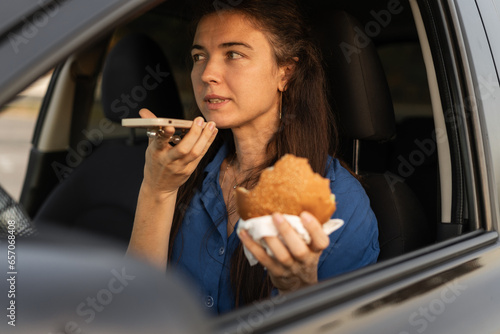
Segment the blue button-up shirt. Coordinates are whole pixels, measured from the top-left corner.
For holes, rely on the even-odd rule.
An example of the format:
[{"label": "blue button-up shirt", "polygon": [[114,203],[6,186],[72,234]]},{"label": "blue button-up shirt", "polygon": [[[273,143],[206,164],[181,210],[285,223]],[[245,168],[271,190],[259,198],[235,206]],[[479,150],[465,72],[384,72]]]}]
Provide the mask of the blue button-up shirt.
[{"label": "blue button-up shirt", "polygon": [[[181,227],[173,245],[172,264],[187,276],[199,290],[200,300],[205,307],[219,313],[227,312],[235,307],[235,301],[230,282],[230,271],[231,257],[240,242],[235,231],[227,238],[227,213],[219,181],[220,166],[227,155],[227,147],[224,145],[205,169],[205,176],[201,189],[196,191],[188,207]],[[323,280],[376,262],[379,252],[377,220],[370,207],[369,199],[361,185],[336,159],[329,157],[326,178],[330,179],[332,192],[336,195],[337,209],[332,218],[344,219],[344,225],[330,235],[330,244],[322,253],[318,266],[318,279]]]}]

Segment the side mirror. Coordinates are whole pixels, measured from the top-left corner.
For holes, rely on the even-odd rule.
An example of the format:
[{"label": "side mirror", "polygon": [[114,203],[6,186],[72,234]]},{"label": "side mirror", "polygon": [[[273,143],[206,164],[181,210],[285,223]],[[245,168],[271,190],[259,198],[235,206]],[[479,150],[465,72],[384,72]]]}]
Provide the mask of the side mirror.
[{"label": "side mirror", "polygon": [[35,229],[31,220],[23,207],[19,204],[0,186],[0,238],[5,236],[8,234],[12,234],[21,237],[29,236],[35,234]]}]

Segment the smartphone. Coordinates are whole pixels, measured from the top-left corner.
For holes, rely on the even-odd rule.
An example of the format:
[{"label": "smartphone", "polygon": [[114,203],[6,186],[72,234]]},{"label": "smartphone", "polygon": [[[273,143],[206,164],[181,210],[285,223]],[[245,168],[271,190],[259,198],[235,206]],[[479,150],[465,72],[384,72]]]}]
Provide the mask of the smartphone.
[{"label": "smartphone", "polygon": [[[191,127],[194,121],[188,120],[177,119],[167,118],[129,118],[127,119],[122,119],[122,126],[126,127],[139,128],[150,128],[172,126],[176,129],[176,131],[169,140],[170,145],[175,145],[179,143]],[[205,122],[203,128],[206,124]]]},{"label": "smartphone", "polygon": [[185,120],[168,118],[129,118],[127,119],[122,119],[122,126],[126,127],[143,128],[148,128],[161,127],[172,126],[179,129],[188,129],[192,127],[193,121],[189,120]]}]

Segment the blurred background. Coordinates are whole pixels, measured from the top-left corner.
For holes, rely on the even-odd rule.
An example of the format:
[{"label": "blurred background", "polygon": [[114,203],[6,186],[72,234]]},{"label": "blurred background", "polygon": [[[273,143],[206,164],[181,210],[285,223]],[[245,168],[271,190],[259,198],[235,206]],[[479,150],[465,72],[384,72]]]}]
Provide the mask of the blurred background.
[{"label": "blurred background", "polygon": [[52,71],[42,77],[22,92],[14,99],[0,109],[0,183],[4,188],[15,200],[19,200],[27,166],[31,141],[34,128],[43,97],[47,89]]}]

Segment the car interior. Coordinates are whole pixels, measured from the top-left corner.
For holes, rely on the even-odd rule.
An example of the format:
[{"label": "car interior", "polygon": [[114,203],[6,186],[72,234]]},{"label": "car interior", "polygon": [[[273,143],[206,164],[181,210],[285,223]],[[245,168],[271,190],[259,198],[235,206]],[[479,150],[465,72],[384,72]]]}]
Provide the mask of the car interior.
[{"label": "car interior", "polygon": [[[433,59],[428,48],[422,18],[409,1],[302,1],[305,15],[312,24],[312,34],[321,50],[328,79],[330,100],[340,131],[340,157],[358,175],[368,194],[379,224],[380,261],[387,260],[464,233],[474,229],[455,216],[457,205],[464,204],[451,195],[451,169],[456,168],[450,155],[451,142],[447,138],[436,78],[429,75]],[[150,108],[157,116],[192,119],[196,107],[191,90],[189,49],[192,35],[190,16],[196,5],[195,1],[182,2],[167,2],[120,26],[110,34],[81,50],[56,67],[37,121],[27,174],[20,201],[36,227],[53,224],[70,229],[76,229],[115,239],[126,248],[132,227],[137,197],[142,179],[147,138],[144,130],[121,128],[120,123],[123,118],[137,117],[141,107]]]}]

